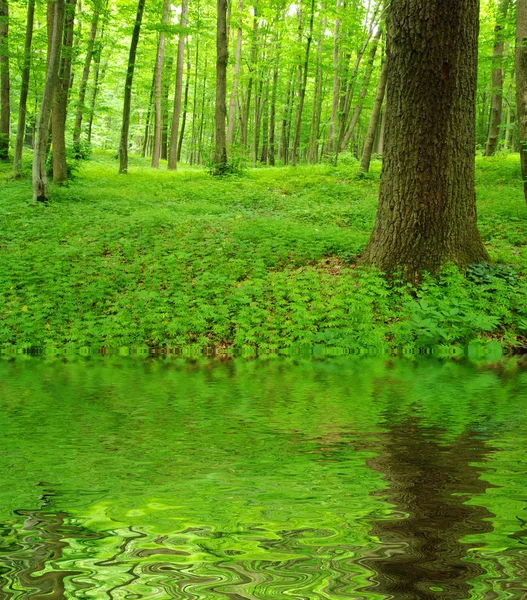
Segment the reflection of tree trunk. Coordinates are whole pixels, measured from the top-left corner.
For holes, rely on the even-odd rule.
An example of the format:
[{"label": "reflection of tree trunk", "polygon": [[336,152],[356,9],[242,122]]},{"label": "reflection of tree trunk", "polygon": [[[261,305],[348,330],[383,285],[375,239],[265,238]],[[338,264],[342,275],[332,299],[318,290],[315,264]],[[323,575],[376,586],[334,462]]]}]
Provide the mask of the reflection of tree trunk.
[{"label": "reflection of tree trunk", "polygon": [[[374,572],[369,589],[373,592],[402,600],[431,600],[437,597],[437,589],[441,588],[441,597],[461,599],[470,597],[470,581],[484,572],[482,566],[466,560],[467,550],[473,546],[460,541],[465,535],[492,532],[492,526],[488,518],[493,516],[486,508],[467,504],[465,500],[484,493],[491,485],[480,478],[480,470],[473,464],[483,462],[491,449],[481,438],[468,432],[461,435],[450,444],[441,444],[436,441],[438,432],[421,426],[414,419],[392,426],[387,435],[383,454],[367,461],[370,467],[385,474],[385,479],[388,483],[388,501],[394,505],[399,516],[372,521],[372,535],[380,538],[384,548],[376,556],[365,559],[363,563]],[[400,513],[405,513],[406,518],[400,518]]]}]

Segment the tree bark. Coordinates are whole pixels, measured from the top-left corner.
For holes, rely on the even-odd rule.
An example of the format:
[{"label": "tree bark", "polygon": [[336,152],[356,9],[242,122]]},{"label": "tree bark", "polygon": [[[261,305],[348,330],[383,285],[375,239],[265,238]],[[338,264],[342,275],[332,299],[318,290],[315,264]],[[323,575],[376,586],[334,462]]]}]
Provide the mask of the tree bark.
[{"label": "tree bark", "polygon": [[[163,96],[162,81],[163,67],[165,50],[166,36],[164,29],[159,32],[154,80],[154,143],[151,166],[158,169],[161,155],[162,129],[162,123],[163,119],[162,110],[162,94]],[[169,0],[164,0],[163,16],[162,21],[162,26],[166,27],[169,18],[170,4]]]},{"label": "tree bark", "polygon": [[501,0],[499,12],[499,19],[495,29],[495,40],[493,54],[492,85],[493,89],[491,117],[489,132],[484,156],[491,156],[495,154],[498,146],[502,122],[503,102],[503,81],[504,77],[503,68],[503,61],[504,47],[503,32],[504,26],[503,21],[506,19],[509,5],[509,0]]},{"label": "tree bark", "polygon": [[51,121],[52,133],[52,150],[53,180],[56,185],[60,185],[68,179],[66,151],[65,131],[72,62],[72,51],[76,0],[66,0],[66,9],[64,31],[63,53],[59,73],[59,79],[55,90]]},{"label": "tree bark", "polygon": [[128,144],[130,120],[131,100],[131,95],[135,65],[136,55],[145,3],[145,0],[139,0],[138,4],[138,8],[133,31],[130,50],[125,84],[123,110],[123,116],[120,140],[119,149],[119,174],[126,174],[128,170]]},{"label": "tree bark", "polygon": [[53,95],[58,81],[64,22],[65,0],[55,0],[49,5],[53,7],[52,32],[51,41],[49,45],[49,51],[46,77],[38,121],[33,159],[32,179],[34,200],[45,202],[49,201],[49,184],[46,169],[46,149],[48,140],[50,116],[52,107]]},{"label": "tree bark", "polygon": [[229,106],[227,133],[227,148],[230,149],[233,143],[236,117],[236,108],[238,104],[238,96],[239,76],[240,70],[243,35],[242,26],[243,0],[239,0],[238,5],[239,18],[238,19],[237,37],[232,87]]},{"label": "tree bark", "polygon": [[15,145],[14,160],[14,177],[17,178],[21,177],[23,172],[22,157],[25,131],[26,127],[27,105],[31,64],[31,49],[34,24],[35,0],[29,0],[27,12],[27,19],[24,52],[24,58],[20,96],[18,127]]},{"label": "tree bark", "polygon": [[105,26],[107,17],[102,21],[101,33],[98,41],[95,46],[94,53],[94,81],[92,95],[90,103],[89,114],[88,132],[87,137],[88,144],[91,144],[93,123],[96,101],[101,80],[104,78],[107,62],[103,65],[102,74],[100,67],[101,63]]},{"label": "tree bark", "polygon": [[[183,82],[185,41],[186,35],[183,30],[180,34],[178,44],[176,74],[176,81],[174,101],[168,158],[168,169],[176,170],[177,166],[178,150],[179,127],[181,111]],[[185,28],[187,23],[188,5],[188,0],[183,0],[181,18],[181,27]]]},{"label": "tree bark", "polygon": [[227,73],[228,49],[227,26],[227,0],[217,0],[217,28],[216,51],[216,94],[215,117],[215,155],[214,159],[216,172],[220,171],[225,168],[227,161],[226,138],[226,95]]},{"label": "tree bark", "polygon": [[387,87],[386,139],[378,211],[375,227],[362,259],[363,263],[373,265],[386,272],[401,271],[407,278],[416,280],[422,270],[435,271],[443,264],[450,261],[463,267],[489,259],[477,228],[475,186],[474,182],[475,110],[479,16],[479,0],[393,0],[390,7],[387,36],[387,60],[389,64]]},{"label": "tree bark", "polygon": [[382,69],[375,100],[364,145],[361,160],[360,170],[365,173],[369,172],[373,148],[381,110],[384,99],[388,72],[387,67],[387,62],[385,59]]},{"label": "tree bark", "polygon": [[273,74],[271,97],[269,130],[269,164],[274,167],[275,163],[275,155],[276,151],[275,147],[276,125],[276,106],[277,90],[279,70],[280,50],[280,41],[278,45]]},{"label": "tree bark", "polygon": [[296,167],[298,150],[300,143],[300,137],[302,121],[302,116],[306,90],[309,64],[309,57],[312,40],[314,18],[315,4],[314,0],[312,0],[308,33],[302,76],[300,81],[299,100],[297,108],[296,122],[292,152],[292,165]]},{"label": "tree bark", "polygon": [[524,186],[524,195],[527,202],[527,0],[518,0],[517,5],[516,54],[516,104],[522,175]]},{"label": "tree bark", "polygon": [[179,136],[177,152],[177,162],[181,161],[182,148],[184,137],[185,132],[188,109],[188,103],[190,83],[191,72],[190,49],[189,47],[189,55],[187,58],[187,73],[184,96],[183,109],[182,121],[181,128]]},{"label": "tree bark", "polygon": [[334,24],[333,45],[333,84],[332,107],[330,127],[326,152],[328,155],[334,151],[336,143],[336,137],[338,125],[338,114],[340,93],[339,52],[339,33],[341,21],[339,14],[342,4],[342,0],[337,0],[336,8],[337,12],[337,17]]},{"label": "tree bark", "polygon": [[85,99],[90,72],[91,64],[93,57],[101,6],[101,0],[97,0],[94,5],[94,9],[87,49],[81,81],[79,92],[79,96],[76,111],[73,142],[76,155],[80,158],[80,146]]},{"label": "tree bark", "polygon": [[10,129],[10,79],[9,56],[9,11],[8,0],[0,0],[0,101],[1,105],[0,114],[0,160],[9,160]]}]

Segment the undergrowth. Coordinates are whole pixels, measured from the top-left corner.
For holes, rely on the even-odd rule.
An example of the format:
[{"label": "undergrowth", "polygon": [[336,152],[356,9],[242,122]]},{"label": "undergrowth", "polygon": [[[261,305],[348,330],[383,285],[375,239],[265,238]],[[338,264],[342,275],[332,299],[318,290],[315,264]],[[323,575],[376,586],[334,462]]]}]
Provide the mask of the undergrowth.
[{"label": "undergrowth", "polygon": [[465,274],[448,265],[438,277],[426,277],[417,288],[400,281],[386,282],[378,272],[355,268],[356,260],[367,241],[374,222],[380,165],[375,161],[372,174],[362,178],[350,165],[245,170],[232,177],[213,179],[203,170],[183,168],[177,172],[153,171],[141,159],[132,158],[128,176],[116,176],[117,163],[108,154],[94,153],[68,187],[54,188],[51,203],[46,206],[32,202],[30,178],[18,181],[9,180],[7,168],[0,172],[0,346],[22,348],[75,346],[79,348],[156,346],[205,348],[274,349],[327,346],[358,350],[384,347],[409,349],[452,348],[496,339],[507,348],[521,348],[527,335],[527,265],[525,213],[518,157],[477,158],[480,228],[493,263],[472,266]]}]

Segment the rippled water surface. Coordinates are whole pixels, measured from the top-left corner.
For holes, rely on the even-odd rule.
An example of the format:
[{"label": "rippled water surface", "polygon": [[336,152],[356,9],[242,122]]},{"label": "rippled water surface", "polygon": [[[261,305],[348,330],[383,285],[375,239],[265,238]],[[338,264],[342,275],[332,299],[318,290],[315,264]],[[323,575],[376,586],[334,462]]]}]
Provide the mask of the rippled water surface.
[{"label": "rippled water surface", "polygon": [[280,598],[463,599],[527,599],[527,372],[510,363],[496,368],[430,360],[412,362],[375,359],[337,359],[320,362],[270,361],[195,362],[106,358],[74,361],[31,359],[0,363],[0,598],[63,599]]}]

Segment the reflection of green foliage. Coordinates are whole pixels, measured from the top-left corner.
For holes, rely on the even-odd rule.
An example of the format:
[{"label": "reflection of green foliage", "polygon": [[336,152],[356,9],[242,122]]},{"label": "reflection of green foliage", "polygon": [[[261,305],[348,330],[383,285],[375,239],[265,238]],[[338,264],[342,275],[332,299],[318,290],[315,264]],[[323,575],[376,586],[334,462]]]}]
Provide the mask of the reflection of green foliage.
[{"label": "reflection of green foliage", "polygon": [[[320,362],[295,360],[211,362],[176,359],[138,361],[130,358],[77,360],[66,363],[60,358],[44,361],[31,359],[0,363],[0,409],[3,415],[0,451],[6,457],[0,468],[2,520],[6,528],[0,554],[31,535],[22,533],[22,520],[12,515],[13,509],[38,510],[43,485],[51,498],[44,514],[66,512],[68,526],[78,529],[69,535],[59,563],[62,569],[86,571],[86,581],[97,582],[99,595],[114,585],[127,583],[132,565],[140,578],[127,591],[148,594],[164,577],[150,570],[154,564],[166,565],[165,579],[194,577],[192,588],[213,599],[207,578],[221,577],[238,594],[249,587],[259,599],[282,582],[286,589],[310,594],[323,593],[342,569],[347,583],[327,597],[381,597],[365,591],[371,572],[356,559],[377,549],[380,542],[370,535],[371,522],[393,514],[381,474],[368,466],[370,458],[382,455],[391,430],[411,419],[446,448],[469,431],[493,450],[480,467],[483,478],[499,486],[467,500],[490,510],[494,532],[467,537],[475,548],[466,557],[486,564],[490,573],[497,558],[510,577],[515,577],[514,561],[496,556],[508,548],[516,557],[519,545],[509,536],[518,530],[525,484],[517,478],[510,482],[510,473],[519,473],[523,459],[517,441],[527,439],[525,403],[527,378],[511,364],[503,372],[452,362],[339,358]],[[474,589],[486,590],[490,584],[483,576]],[[88,591],[86,597],[104,597]],[[38,527],[31,538],[39,539]],[[241,584],[248,575],[252,583]]]}]

